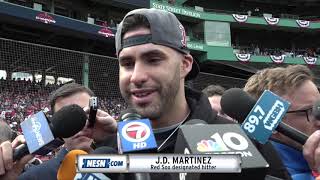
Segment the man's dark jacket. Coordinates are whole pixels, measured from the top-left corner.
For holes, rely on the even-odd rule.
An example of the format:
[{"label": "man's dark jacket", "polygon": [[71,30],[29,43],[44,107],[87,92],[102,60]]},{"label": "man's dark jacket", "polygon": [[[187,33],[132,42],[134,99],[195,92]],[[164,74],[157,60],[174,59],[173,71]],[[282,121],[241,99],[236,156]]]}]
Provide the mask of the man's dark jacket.
[{"label": "man's dark jacket", "polygon": [[[191,111],[189,116],[185,122],[186,122],[192,119],[200,119],[205,121],[209,124],[230,124],[234,122],[223,118],[217,115],[217,112],[212,110],[209,102],[207,97],[203,93],[199,92],[186,88],[186,94],[187,102]],[[281,160],[270,142],[263,145],[254,142],[257,148],[266,160],[270,166],[267,172],[268,175],[276,177],[283,179],[291,179],[286,169],[283,165]],[[177,132],[169,140],[162,149],[159,153],[174,153],[176,139],[177,137]],[[167,173],[151,173],[151,180],[164,180],[177,179],[177,176]],[[111,146],[117,148],[116,142],[116,138],[110,138],[99,146]],[[172,131],[171,131],[166,134],[162,134],[160,138],[156,133],[157,145],[161,144],[164,140],[166,138],[170,135]],[[239,177],[234,178],[228,174],[220,174],[215,177],[214,180],[221,179],[239,179]],[[131,179],[132,176],[119,175],[121,176],[117,179]],[[240,179],[248,179],[248,176],[240,176]]]},{"label": "man's dark jacket", "polygon": [[61,163],[68,152],[65,148],[63,148],[58,152],[57,156],[39,165],[31,167],[28,169],[18,177],[18,180],[53,180],[57,179],[57,173]]}]

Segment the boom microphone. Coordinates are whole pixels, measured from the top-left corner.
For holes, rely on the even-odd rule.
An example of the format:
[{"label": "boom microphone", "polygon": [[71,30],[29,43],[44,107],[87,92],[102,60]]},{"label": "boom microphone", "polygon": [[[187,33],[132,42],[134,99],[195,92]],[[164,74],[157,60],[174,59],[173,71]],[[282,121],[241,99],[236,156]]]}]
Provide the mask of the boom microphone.
[{"label": "boom microphone", "polygon": [[[258,126],[262,124],[266,125],[267,122],[270,125],[274,125],[276,130],[281,133],[298,142],[303,145],[309,137],[307,135],[292,127],[282,122],[278,122],[278,126],[276,126],[276,122],[270,122],[269,119],[274,117],[279,114],[276,110],[283,111],[283,115],[288,111],[279,103],[280,108],[276,107],[273,109],[269,109],[267,108],[264,110],[260,107],[265,104],[260,102],[264,98],[264,94],[260,97],[258,101],[257,101],[252,97],[244,91],[238,88],[231,88],[224,93],[221,99],[221,107],[224,112],[229,116],[237,120],[241,123],[248,119],[254,110],[254,113],[263,112],[256,116],[259,118],[251,117],[251,121]],[[267,141],[259,141],[261,138],[266,140],[270,137],[272,132],[264,134],[262,131],[258,131],[258,136],[253,136],[253,138],[258,140],[261,144]],[[268,91],[270,97],[276,97],[276,95]],[[271,113],[271,116],[266,116]],[[277,96],[276,99],[281,98]],[[277,118],[281,121],[283,119]],[[264,128],[260,128],[263,130],[264,132]],[[254,107],[258,107],[254,109]],[[253,126],[251,122],[252,128]]]},{"label": "boom microphone", "polygon": [[21,123],[21,127],[27,144],[23,144],[14,149],[13,156],[13,160],[15,161],[20,159],[24,156],[28,154],[45,155],[65,143],[61,138],[67,138],[72,136],[82,130],[85,125],[87,117],[86,114],[80,106],[74,104],[74,105],[65,106],[55,113],[51,119],[50,123],[42,111],[35,114]]}]

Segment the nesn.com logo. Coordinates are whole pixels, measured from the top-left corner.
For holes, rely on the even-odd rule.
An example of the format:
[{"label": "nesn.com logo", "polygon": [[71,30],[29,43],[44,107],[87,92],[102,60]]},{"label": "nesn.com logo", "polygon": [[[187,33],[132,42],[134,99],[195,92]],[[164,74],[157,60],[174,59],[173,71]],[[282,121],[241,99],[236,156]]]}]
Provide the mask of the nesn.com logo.
[{"label": "nesn.com logo", "polygon": [[110,166],[123,166],[124,164],[124,162],[122,161],[111,161],[110,157],[105,159],[83,159],[82,169],[83,168],[110,168]]}]

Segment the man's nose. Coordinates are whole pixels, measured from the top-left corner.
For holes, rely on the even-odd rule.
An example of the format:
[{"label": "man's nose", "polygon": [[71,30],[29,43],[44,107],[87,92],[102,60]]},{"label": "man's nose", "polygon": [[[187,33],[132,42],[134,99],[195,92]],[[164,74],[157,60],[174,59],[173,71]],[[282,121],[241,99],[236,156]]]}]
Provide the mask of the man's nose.
[{"label": "man's nose", "polygon": [[146,82],[148,78],[148,73],[147,73],[148,71],[147,67],[142,63],[140,62],[136,62],[135,65],[130,81],[131,83],[138,84],[136,85],[142,84]]}]

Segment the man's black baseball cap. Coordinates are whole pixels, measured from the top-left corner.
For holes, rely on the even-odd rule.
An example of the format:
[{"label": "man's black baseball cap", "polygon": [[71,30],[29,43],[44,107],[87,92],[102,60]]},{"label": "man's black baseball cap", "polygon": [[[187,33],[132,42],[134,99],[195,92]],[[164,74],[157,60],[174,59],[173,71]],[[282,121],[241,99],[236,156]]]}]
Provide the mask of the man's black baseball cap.
[{"label": "man's black baseball cap", "polygon": [[[126,14],[126,15],[123,19],[119,25],[117,29],[115,41],[116,45],[116,52],[118,57],[120,51],[124,48],[137,45],[151,43],[166,46],[174,49],[184,54],[189,54],[189,51],[187,47],[186,36],[185,30],[183,26],[179,21],[176,16],[172,13],[164,10],[154,9],[148,9],[142,8],[144,9],[139,9],[133,10]],[[135,14],[139,14],[147,18],[148,22],[149,22],[151,34],[146,35],[142,35],[126,38],[128,39],[122,39],[123,35],[122,31],[123,23],[126,18]],[[194,59],[192,69],[187,76],[186,80],[194,79],[200,71],[197,63]]]}]

